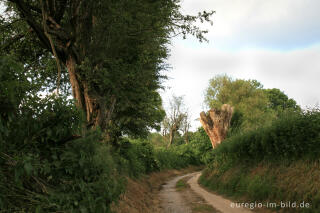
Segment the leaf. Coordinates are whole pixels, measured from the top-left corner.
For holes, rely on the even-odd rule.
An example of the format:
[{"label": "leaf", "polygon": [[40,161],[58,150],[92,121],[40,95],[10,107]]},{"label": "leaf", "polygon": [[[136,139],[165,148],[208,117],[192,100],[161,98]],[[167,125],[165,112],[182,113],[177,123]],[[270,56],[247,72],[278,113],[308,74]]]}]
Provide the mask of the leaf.
[{"label": "leaf", "polygon": [[24,165],[24,170],[26,171],[27,175],[31,175],[31,174],[33,170],[32,164],[30,162],[26,162]]}]

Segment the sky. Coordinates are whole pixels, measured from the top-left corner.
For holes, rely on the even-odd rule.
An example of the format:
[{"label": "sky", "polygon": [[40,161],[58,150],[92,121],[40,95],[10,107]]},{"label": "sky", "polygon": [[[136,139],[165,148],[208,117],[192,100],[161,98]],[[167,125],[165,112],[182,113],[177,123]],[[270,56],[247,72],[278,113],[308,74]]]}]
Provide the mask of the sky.
[{"label": "sky", "polygon": [[167,73],[169,79],[164,83],[166,90],[161,92],[165,107],[168,107],[168,101],[172,95],[184,96],[185,103],[191,116],[193,131],[201,125],[197,119],[201,111],[209,110],[204,104],[204,94],[210,79],[217,75],[226,74],[236,79],[256,79],[266,88],[278,88],[304,108],[311,108],[318,105],[320,101],[320,16],[318,10],[320,6],[320,0],[196,0],[182,0],[182,13],[187,14],[196,14],[200,11],[216,11],[213,17],[213,26],[204,23],[203,28],[210,30],[206,36],[210,43],[200,43],[190,36],[185,40],[181,38],[173,38],[171,48],[171,55],[168,62],[172,68]]}]

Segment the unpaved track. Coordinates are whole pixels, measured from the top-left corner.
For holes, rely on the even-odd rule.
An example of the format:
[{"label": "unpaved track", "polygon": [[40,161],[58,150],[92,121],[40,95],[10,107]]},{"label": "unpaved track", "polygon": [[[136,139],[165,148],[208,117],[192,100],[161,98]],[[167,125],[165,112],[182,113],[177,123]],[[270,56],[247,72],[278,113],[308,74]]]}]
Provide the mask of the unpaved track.
[{"label": "unpaved track", "polygon": [[183,198],[183,197],[176,189],[176,183],[181,179],[186,177],[191,176],[191,178],[188,182],[191,188],[194,192],[205,200],[208,204],[212,206],[216,209],[223,213],[252,213],[249,210],[241,208],[233,208],[229,205],[233,202],[222,197],[209,192],[202,188],[198,183],[198,179],[202,172],[196,172],[194,173],[190,173],[185,175],[179,176],[169,181],[165,184],[160,192],[160,197],[162,201],[161,203],[161,207],[164,213],[192,213],[191,207],[188,204]]},{"label": "unpaved track", "polygon": [[250,213],[252,212],[248,210],[243,208],[233,208],[229,205],[233,202],[222,197],[209,192],[202,188],[198,183],[198,178],[200,177],[201,173],[202,172],[197,172],[199,173],[193,173],[193,177],[188,181],[188,183],[193,191],[194,191],[199,195],[204,198],[207,202],[215,208],[224,213]]},{"label": "unpaved track", "polygon": [[176,191],[176,182],[183,178],[191,175],[198,174],[196,173],[191,173],[184,175],[176,177],[165,184],[160,192],[160,196],[162,201],[161,204],[161,209],[162,207],[164,213],[192,213],[191,209],[186,202],[182,197],[180,193]]}]

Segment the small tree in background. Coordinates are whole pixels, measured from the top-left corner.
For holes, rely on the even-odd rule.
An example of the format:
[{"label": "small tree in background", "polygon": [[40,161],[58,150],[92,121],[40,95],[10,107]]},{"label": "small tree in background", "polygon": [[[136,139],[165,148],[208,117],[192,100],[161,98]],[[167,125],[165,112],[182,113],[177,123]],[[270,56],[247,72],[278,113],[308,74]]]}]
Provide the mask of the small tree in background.
[{"label": "small tree in background", "polygon": [[169,108],[166,116],[162,123],[163,131],[163,135],[167,137],[169,137],[168,145],[166,146],[170,147],[173,143],[175,135],[180,129],[181,131],[185,121],[186,120],[188,115],[185,106],[183,98],[183,96],[177,96],[173,95],[172,98],[169,103]]}]

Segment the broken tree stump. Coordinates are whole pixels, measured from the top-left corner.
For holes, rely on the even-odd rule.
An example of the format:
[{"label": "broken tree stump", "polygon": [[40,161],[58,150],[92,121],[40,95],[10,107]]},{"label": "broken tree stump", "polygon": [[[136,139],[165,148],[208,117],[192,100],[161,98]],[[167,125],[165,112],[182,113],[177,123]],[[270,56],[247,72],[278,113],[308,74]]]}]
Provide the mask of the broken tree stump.
[{"label": "broken tree stump", "polygon": [[233,111],[233,107],[227,104],[223,104],[221,108],[222,109],[212,109],[207,112],[207,115],[205,112],[201,112],[200,115],[200,121],[205,131],[209,137],[213,148],[214,148],[224,140],[227,134],[228,129],[229,129]]}]

